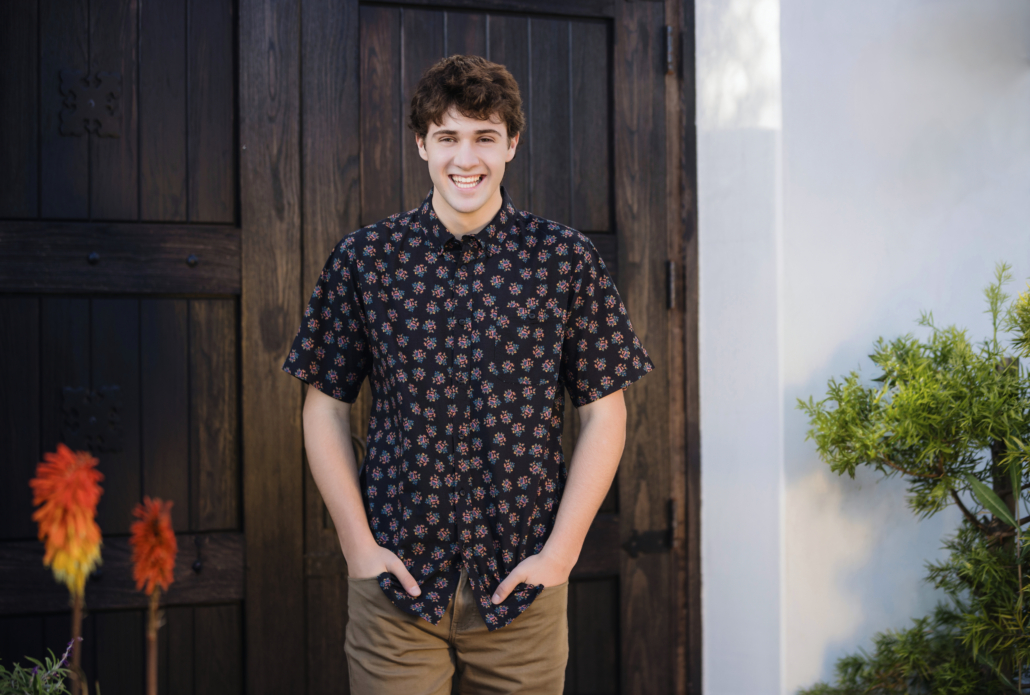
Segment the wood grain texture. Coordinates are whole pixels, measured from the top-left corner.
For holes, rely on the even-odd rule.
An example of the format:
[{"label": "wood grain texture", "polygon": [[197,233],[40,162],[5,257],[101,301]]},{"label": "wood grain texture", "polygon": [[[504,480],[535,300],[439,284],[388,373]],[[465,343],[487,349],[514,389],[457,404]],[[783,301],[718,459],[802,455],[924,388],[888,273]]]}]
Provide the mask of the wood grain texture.
[{"label": "wood grain texture", "polygon": [[138,96],[137,83],[138,53],[138,0],[107,0],[90,4],[90,70],[96,72],[104,71],[121,73],[121,95],[118,100],[117,114],[114,119],[118,133],[118,137],[101,137],[95,134],[89,134],[90,160],[90,205],[91,219],[126,221],[138,219],[139,184],[138,159]]},{"label": "wood grain texture", "polygon": [[507,12],[521,12],[537,14],[553,14],[570,16],[613,17],[616,0],[564,0],[557,2],[550,0],[379,0],[381,4],[430,5],[437,7],[486,11],[495,10]]},{"label": "wood grain texture", "polygon": [[0,300],[0,354],[3,358],[0,367],[0,469],[0,539],[31,538],[36,537],[36,524],[30,519],[34,509],[29,481],[35,474],[37,464],[41,460],[39,423],[40,401],[39,383],[40,377],[40,318],[39,299],[34,297],[2,296]]},{"label": "wood grain texture", "polygon": [[605,232],[611,229],[610,181],[611,111],[608,86],[610,72],[608,26],[603,22],[574,21],[570,23],[571,32],[570,51],[572,84],[571,89],[571,182],[570,225],[581,231]]},{"label": "wood grain texture", "polygon": [[196,531],[239,529],[240,445],[239,432],[237,315],[235,301],[230,299],[198,299],[189,301],[189,377],[190,389],[189,456],[191,513],[190,528]]},{"label": "wood grain texture", "polygon": [[[401,15],[400,62],[402,69],[400,102],[398,106],[398,119],[401,124],[402,194],[401,207],[396,212],[411,210],[419,206],[433,185],[426,162],[420,156],[413,133],[407,126],[411,100],[422,74],[445,55],[444,38],[444,13],[439,10],[425,10],[404,8]],[[376,185],[372,179],[369,184]]]},{"label": "wood grain texture", "polygon": [[578,560],[570,576],[577,578],[618,576],[620,571],[620,550],[619,545],[620,523],[618,514],[601,512],[595,517],[587,534]]},{"label": "wood grain texture", "polygon": [[531,48],[529,93],[532,113],[532,123],[527,129],[530,140],[530,201],[527,208],[537,215],[567,225],[571,223],[570,211],[572,161],[571,152],[569,22],[564,20],[532,18],[530,22]]},{"label": "wood grain texture", "polygon": [[[667,251],[666,126],[664,71],[658,70],[665,6],[655,3],[620,3],[616,22],[613,60],[614,82],[614,136],[615,216],[619,247],[619,288],[635,330],[657,370],[627,390],[627,440],[619,477],[623,541],[636,529],[642,531],[667,528],[671,475],[668,407],[670,402],[669,321],[666,308],[664,266]],[[675,645],[673,567],[670,553],[642,554],[635,558],[622,554],[621,619],[622,693],[673,692]]]},{"label": "wood grain texture", "polygon": [[243,692],[242,674],[243,656],[241,647],[242,623],[242,611],[238,603],[218,606],[199,606],[194,609],[195,633],[195,647],[194,660],[197,678],[194,684],[194,694],[199,695],[236,695]]},{"label": "wood grain texture", "polygon": [[[2,222],[0,229],[0,291],[29,292],[85,292],[238,294],[240,290],[240,231],[225,227],[179,227],[158,225],[46,223],[40,222]],[[95,265],[87,260],[92,253],[98,254],[99,260]],[[193,254],[198,262],[192,268],[186,261]]]},{"label": "wood grain texture", "polygon": [[[164,624],[158,632],[158,691],[167,695],[182,695],[194,692],[194,608],[190,606],[174,607],[162,607],[164,615]],[[198,674],[198,678],[202,680],[207,678],[210,674]]]},{"label": "wood grain texture", "polygon": [[96,682],[105,695],[127,695],[144,692],[145,636],[145,612],[140,610],[103,613],[95,614],[96,648],[96,669],[91,690],[96,693]]},{"label": "wood grain texture", "polygon": [[140,219],[149,221],[182,222],[187,220],[187,195],[186,0],[163,0],[155,3],[145,2],[140,9],[139,123],[140,173]]},{"label": "wood grain texture", "polygon": [[247,592],[243,620],[247,650],[244,690],[255,695],[291,692],[299,682],[306,682],[306,664],[303,643],[304,625],[301,385],[280,371],[303,309],[299,297],[301,264],[300,129],[300,21],[298,0],[275,3],[265,0],[240,0],[239,13],[241,147],[248,147],[241,157],[241,219],[243,243],[241,314],[241,365],[243,514],[247,551]]},{"label": "wood grain texture", "polygon": [[[162,606],[235,601],[243,599],[244,559],[244,539],[241,533],[190,534],[180,532],[176,534],[179,547],[174,573],[174,582],[162,596]],[[44,545],[37,541],[10,541],[0,543],[0,615],[20,615],[68,610],[68,593],[64,586],[55,582],[50,570],[42,564]],[[131,549],[125,536],[105,537],[102,552],[101,574],[87,581],[85,599],[89,610],[124,609],[147,607],[148,597],[136,589],[132,576]],[[202,570],[197,574],[191,566],[198,558],[197,539]]]},{"label": "wood grain texture", "polygon": [[672,24],[679,27],[680,44],[678,77],[679,93],[679,163],[680,179],[679,208],[684,280],[684,303],[682,355],[685,387],[684,408],[684,496],[685,574],[686,592],[685,603],[686,621],[684,690],[689,693],[700,693],[702,686],[702,615],[701,592],[702,587],[700,514],[701,494],[700,413],[698,343],[698,270],[699,266],[698,249],[697,175],[695,17],[693,0],[668,0],[668,5],[677,7],[678,15]]},{"label": "wood grain texture", "polygon": [[231,223],[235,221],[236,181],[233,52],[233,5],[231,0],[188,0],[188,122],[189,220],[194,223]]},{"label": "wood grain texture", "polygon": [[91,384],[95,391],[107,386],[118,385],[120,406],[118,414],[121,431],[121,444],[118,451],[105,450],[95,454],[99,460],[97,468],[104,474],[103,494],[97,507],[97,522],[106,534],[129,533],[133,507],[141,501],[140,416],[140,348],[139,299],[92,299],[91,304],[90,346],[91,358]]},{"label": "wood grain texture", "polygon": [[620,692],[619,683],[619,584],[616,578],[573,581],[570,585],[568,615],[570,633],[570,652],[566,672],[566,683],[565,692],[571,694],[614,695]]},{"label": "wood grain texture", "polygon": [[90,301],[84,298],[48,297],[40,299],[41,314],[40,323],[40,431],[42,439],[41,452],[56,451],[56,444],[63,440],[62,431],[64,422],[63,403],[63,387],[90,389]]},{"label": "wood grain texture", "polygon": [[187,299],[145,299],[140,301],[140,404],[142,484],[143,494],[172,501],[172,526],[178,533],[189,529],[190,510],[189,429],[190,418],[188,358],[189,340]]},{"label": "wood grain texture", "polygon": [[[352,105],[359,103],[359,13],[357,3],[320,0],[302,3],[303,63],[302,115],[303,181],[319,183],[303,187],[303,254],[300,304],[305,307],[326,259],[343,236],[360,227],[360,110]],[[339,655],[344,640],[347,615],[345,565],[337,536],[306,462],[304,466],[304,535],[305,559],[307,691],[308,695],[348,692],[347,660]],[[332,558],[345,567],[342,573],[315,579],[307,572],[308,558],[314,554]]]},{"label": "wood grain texture", "polygon": [[41,197],[41,217],[53,219],[88,219],[90,212],[89,179],[89,136],[61,136],[60,131],[60,115],[63,108],[64,97],[60,92],[62,70],[74,70],[86,73],[89,69],[89,0],[39,0],[40,35],[42,39],[39,77]]},{"label": "wood grain texture", "polygon": [[40,120],[38,109],[39,83],[38,2],[5,2],[0,5],[0,64],[6,67],[0,71],[0,92],[3,96],[0,106],[0,218],[34,218],[38,216],[39,196],[39,165],[38,132]]},{"label": "wood grain texture", "polygon": [[487,36],[486,28],[487,24],[487,15],[478,13],[450,11],[445,13],[445,29],[446,44],[444,48],[444,55],[449,56],[457,54],[487,56],[486,44]]},{"label": "wood grain texture", "polygon": [[401,9],[362,5],[360,9],[360,65],[361,201],[361,224],[365,226],[402,210],[402,181],[401,156],[404,127],[400,104],[401,96]]},{"label": "wood grain texture", "polygon": [[534,125],[530,87],[530,53],[529,18],[513,15],[491,15],[489,19],[488,36],[488,59],[504,65],[515,79],[519,86],[523,112],[526,117],[526,124],[512,161],[507,164],[502,184],[515,206],[521,210],[531,210],[530,187],[530,164],[531,156],[530,139]]}]

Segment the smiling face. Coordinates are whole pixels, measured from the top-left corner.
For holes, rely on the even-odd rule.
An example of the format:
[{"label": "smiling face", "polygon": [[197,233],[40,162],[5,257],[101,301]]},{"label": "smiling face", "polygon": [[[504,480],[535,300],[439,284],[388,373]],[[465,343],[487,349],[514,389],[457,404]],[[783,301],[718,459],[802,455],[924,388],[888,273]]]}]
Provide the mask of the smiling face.
[{"label": "smiling face", "polygon": [[444,115],[440,124],[430,123],[425,140],[416,137],[420,155],[428,164],[430,176],[434,186],[433,207],[447,230],[457,236],[478,231],[487,225],[503,203],[500,188],[506,165],[514,157],[519,138],[517,134],[509,140],[506,126],[496,114],[489,120],[481,120],[464,116],[453,108]]}]

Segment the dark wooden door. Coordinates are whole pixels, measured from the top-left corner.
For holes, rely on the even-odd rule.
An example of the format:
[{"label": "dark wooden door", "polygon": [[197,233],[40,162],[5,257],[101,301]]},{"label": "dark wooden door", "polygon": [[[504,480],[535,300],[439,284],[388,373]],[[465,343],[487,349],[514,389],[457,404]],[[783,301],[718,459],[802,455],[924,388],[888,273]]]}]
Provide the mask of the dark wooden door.
[{"label": "dark wooden door", "polygon": [[[517,206],[588,233],[612,271],[636,329],[659,370],[626,391],[630,418],[627,447],[616,482],[593,526],[571,582],[569,611],[571,652],[566,681],[567,693],[671,693],[686,690],[685,550],[684,417],[682,304],[668,308],[667,260],[680,260],[679,145],[680,114],[678,64],[667,64],[679,50],[678,7],[660,2],[535,2],[528,0],[473,2],[349,2],[318,8],[303,24],[304,94],[317,93],[314,110],[304,101],[305,171],[333,184],[322,193],[306,187],[312,224],[305,223],[302,287],[313,286],[325,258],[341,234],[421,203],[432,183],[405,122],[412,93],[423,71],[442,56],[469,52],[506,65],[521,86],[528,125],[503,182]],[[346,679],[345,663],[335,658],[344,637],[345,571],[335,532],[309,474],[305,486],[305,539],[310,693],[335,692]],[[364,436],[370,401],[367,383],[351,423],[359,439]],[[565,444],[570,457],[577,428],[575,410],[568,406]],[[325,12],[333,15],[331,27],[313,26]],[[680,283],[682,265],[676,265],[671,279]]]},{"label": "dark wooden door", "polygon": [[[181,556],[161,638],[163,692],[345,693],[346,569],[330,521],[304,464],[301,426],[302,386],[280,371],[311,288],[333,244],[360,225],[415,205],[430,188],[427,172],[403,123],[407,99],[423,68],[449,52],[477,53],[506,64],[522,85],[530,122],[505,182],[517,205],[583,230],[601,250],[658,371],[627,390],[630,432],[618,479],[588,537],[570,592],[571,655],[567,681],[569,693],[698,693],[699,619],[696,506],[684,504],[697,482],[693,273],[696,251],[692,219],[692,5],[689,0],[388,0],[32,0],[0,3],[0,464],[0,660],[64,646],[68,620],[65,595],[41,566],[27,483],[41,454],[61,440],[95,448],[107,479],[99,519],[105,535],[103,572],[88,584],[85,665],[107,694],[142,690],[142,601],[129,580],[126,537],[132,505],[146,493],[174,500]],[[567,443],[570,449],[577,426],[570,410]]]},{"label": "dark wooden door", "polygon": [[83,665],[90,682],[99,681],[104,694],[143,692],[144,596],[133,587],[127,540],[133,506],[146,494],[171,500],[180,549],[175,583],[165,596],[166,624],[160,633],[161,689],[165,693],[243,692],[244,544],[240,495],[239,306],[240,284],[234,47],[236,23],[233,0],[28,0],[3,3],[0,15],[0,349],[0,659],[6,665],[27,655],[40,658],[47,647],[62,653],[70,633],[67,593],[42,565],[42,545],[36,540],[28,481],[42,455],[61,442],[96,453],[105,479],[97,517],[104,536],[101,570],[87,583]]}]

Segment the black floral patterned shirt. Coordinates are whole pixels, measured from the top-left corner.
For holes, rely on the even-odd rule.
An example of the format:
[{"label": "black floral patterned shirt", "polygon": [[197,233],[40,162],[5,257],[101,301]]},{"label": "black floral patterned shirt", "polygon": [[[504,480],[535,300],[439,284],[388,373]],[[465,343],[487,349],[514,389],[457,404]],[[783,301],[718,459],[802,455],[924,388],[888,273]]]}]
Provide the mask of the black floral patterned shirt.
[{"label": "black floral patterned shirt", "polygon": [[445,230],[432,207],[432,190],[418,209],[392,216],[346,236],[333,251],[320,276],[283,370],[338,400],[353,403],[366,375],[370,377],[373,402],[360,481],[368,523],[378,544],[396,553],[422,587],[420,597],[410,597],[391,573],[378,577],[385,594],[400,608],[437,625],[455,591],[461,567],[466,569],[485,623],[492,630],[507,625],[529,605],[544,587],[520,584],[501,605],[491,604],[492,592],[522,559],[541,551],[553,527],[567,474],[561,444],[565,388],[578,407],[625,387],[654,369],[632,327],[615,285],[589,238],[575,230],[516,209],[502,186],[502,206],[490,224],[476,234],[457,238]]}]

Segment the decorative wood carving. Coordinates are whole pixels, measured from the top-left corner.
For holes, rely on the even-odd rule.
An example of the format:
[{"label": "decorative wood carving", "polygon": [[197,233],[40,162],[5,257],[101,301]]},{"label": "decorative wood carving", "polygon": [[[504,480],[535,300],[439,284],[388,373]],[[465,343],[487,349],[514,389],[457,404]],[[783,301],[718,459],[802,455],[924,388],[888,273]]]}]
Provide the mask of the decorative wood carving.
[{"label": "decorative wood carving", "polygon": [[82,388],[65,387],[63,404],[64,424],[62,431],[63,442],[72,449],[86,449],[95,454],[102,452],[116,452],[122,450],[122,431],[119,412],[121,407],[120,388],[114,385],[100,387],[96,392]]},{"label": "decorative wood carving", "polygon": [[60,70],[60,90],[64,98],[63,107],[60,113],[60,134],[66,136],[80,136],[88,132],[101,137],[119,138],[120,110],[120,98],[122,90],[122,78],[121,73],[98,71],[89,76],[78,70]]}]

